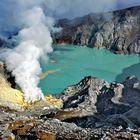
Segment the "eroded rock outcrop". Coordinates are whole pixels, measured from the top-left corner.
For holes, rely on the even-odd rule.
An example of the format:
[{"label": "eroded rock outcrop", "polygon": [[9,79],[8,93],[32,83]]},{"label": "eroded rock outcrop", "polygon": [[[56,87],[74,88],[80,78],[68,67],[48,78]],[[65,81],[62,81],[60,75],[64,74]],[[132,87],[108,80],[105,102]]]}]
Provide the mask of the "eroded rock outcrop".
[{"label": "eroded rock outcrop", "polygon": [[62,43],[84,45],[91,47],[104,48],[108,49],[114,52],[115,53],[123,53],[125,54],[130,53],[134,53],[139,54],[140,52],[140,34],[139,36],[140,28],[140,7],[132,7],[134,8],[129,8],[127,9],[108,13],[90,14],[83,17],[70,20],[67,19],[59,20],[57,26],[61,26],[63,29],[60,33],[56,33],[53,37],[54,37],[54,43]]},{"label": "eroded rock outcrop", "polygon": [[110,84],[103,80],[90,76],[86,77],[77,84],[69,87],[61,94],[54,97],[60,98],[58,99],[51,97],[45,97],[46,101],[39,101],[33,104],[28,104],[24,102],[23,93],[20,91],[18,86],[15,86],[15,89],[11,87],[11,84],[7,80],[6,75],[3,70],[3,66],[1,66],[0,85],[0,139],[22,140],[26,139],[57,140],[72,140],[82,140],[105,139],[109,140],[114,139],[116,140],[121,139],[127,140],[138,139],[140,138],[140,121],[139,117],[140,113],[140,81],[136,77],[132,76],[127,78],[124,83],[120,83],[114,82]]},{"label": "eroded rock outcrop", "polygon": [[[58,112],[55,116],[56,118],[76,123],[79,126],[88,128],[109,127],[114,127],[121,126],[124,128],[136,128],[140,126],[140,121],[139,117],[140,113],[140,90],[139,88],[140,82],[136,77],[130,76],[132,77],[127,78],[125,82],[124,83],[120,83],[114,82],[110,84],[103,80],[101,80],[97,78],[92,77],[88,77],[84,78],[81,82],[74,86],[69,87],[65,90],[63,94],[58,96],[64,101],[64,112]],[[65,116],[62,115],[65,114]]]},{"label": "eroded rock outcrop", "polygon": [[[73,123],[60,122],[62,121],[55,119],[49,119],[47,120],[36,118],[32,116],[28,116],[24,114],[18,114],[18,115],[14,112],[8,112],[4,109],[0,109],[2,111],[1,115],[0,124],[0,139],[22,140],[26,140],[30,139],[37,140],[37,139],[44,140],[91,140],[96,139],[94,140],[105,139],[109,140],[113,139],[117,140],[120,139],[128,140],[135,139],[139,139],[139,129],[131,130],[124,130],[120,127],[113,129],[104,129],[98,128],[100,129],[94,129],[86,128],[86,129],[79,127]],[[5,114],[6,118],[4,116]]]}]

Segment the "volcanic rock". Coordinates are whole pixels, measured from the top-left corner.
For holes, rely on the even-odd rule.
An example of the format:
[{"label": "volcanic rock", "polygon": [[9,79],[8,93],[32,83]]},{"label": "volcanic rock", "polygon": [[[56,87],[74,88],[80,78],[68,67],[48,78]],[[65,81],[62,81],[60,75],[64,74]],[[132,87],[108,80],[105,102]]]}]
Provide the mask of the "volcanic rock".
[{"label": "volcanic rock", "polygon": [[140,52],[140,34],[139,36],[140,28],[140,7],[138,6],[136,7],[128,8],[123,10],[113,11],[115,12],[101,13],[92,13],[83,17],[72,19],[73,20],[65,19],[59,20],[56,26],[62,27],[62,31],[53,35],[54,41],[54,43],[62,43],[79,45],[86,46],[93,48],[94,47],[101,48],[105,48],[115,53],[121,53],[125,54],[132,53],[139,54]]},{"label": "volcanic rock", "polygon": [[[59,95],[59,99],[60,97],[64,102],[64,110],[59,112],[54,116],[59,119],[64,120],[67,122],[73,122],[77,124],[78,126],[83,127],[89,128],[106,127],[114,127],[121,126],[124,128],[136,128],[140,126],[140,121],[139,117],[140,113],[140,92],[138,86],[135,86],[140,84],[140,81],[135,77],[128,77],[125,82],[121,83],[114,82],[110,84],[104,81],[94,77],[86,77],[76,85],[69,87],[65,90],[63,94]],[[62,115],[65,114],[65,116]]]},{"label": "volcanic rock", "polygon": [[57,99],[51,96],[45,97],[46,101],[39,101],[33,104],[28,104],[24,101],[24,97],[22,92],[18,89],[12,88],[10,83],[7,80],[6,75],[3,69],[5,67],[1,66],[0,85],[0,104],[1,102],[0,110],[0,139],[22,140],[26,139],[57,140],[91,140],[106,139],[108,140],[115,139],[115,140],[122,139],[126,140],[139,139],[140,137],[139,129],[140,125],[140,121],[139,117],[140,113],[140,92],[139,88],[140,82],[136,77],[132,76],[128,77],[123,83],[113,82],[110,84],[103,80],[90,76],[86,77],[77,84],[73,86],[68,87],[62,94],[55,96],[60,99]]},{"label": "volcanic rock", "polygon": [[10,109],[19,110],[17,111],[22,111],[33,112],[37,113],[37,109],[39,114],[40,112],[40,110],[45,111],[45,110],[61,108],[63,105],[63,104],[62,100],[57,99],[51,96],[47,96],[43,98],[45,98],[45,100],[36,101],[35,103],[27,103],[24,99],[24,93],[19,89],[12,88],[12,83],[8,82],[8,80],[6,79],[12,79],[7,77],[12,76],[10,75],[6,75],[10,73],[5,73],[5,68],[2,63],[0,67],[0,99],[0,105],[5,107],[9,107]]}]

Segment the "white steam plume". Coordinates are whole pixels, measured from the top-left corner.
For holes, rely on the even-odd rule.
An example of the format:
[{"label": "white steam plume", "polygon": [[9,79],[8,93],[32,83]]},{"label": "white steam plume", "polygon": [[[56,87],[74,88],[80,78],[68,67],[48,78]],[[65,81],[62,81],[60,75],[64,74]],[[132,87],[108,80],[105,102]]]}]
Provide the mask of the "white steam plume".
[{"label": "white steam plume", "polygon": [[91,12],[103,12],[117,9],[124,8],[135,5],[140,5],[140,0],[0,0],[0,31],[4,36],[8,31],[8,33],[13,31],[21,27],[21,19],[19,14],[27,8],[29,8],[35,6],[40,6],[44,9],[44,13],[48,16],[52,16],[58,18],[71,18],[85,15]]},{"label": "white steam plume", "polygon": [[[18,36],[20,43],[17,47],[10,51],[10,52],[6,58],[6,63],[8,70],[11,70],[13,74],[16,78],[16,81],[22,89],[25,94],[25,100],[28,102],[33,102],[37,100],[43,99],[43,94],[41,90],[38,86],[39,80],[39,75],[41,72],[40,63],[39,65],[38,59],[45,53],[50,53],[52,50],[51,44],[52,42],[51,36],[49,30],[47,26],[45,26],[46,19],[42,9],[39,7],[33,7],[32,9],[28,10],[23,13],[24,19],[23,17],[24,28],[20,31]],[[52,22],[47,22],[50,23],[51,23]],[[50,24],[48,25],[51,26]]]}]

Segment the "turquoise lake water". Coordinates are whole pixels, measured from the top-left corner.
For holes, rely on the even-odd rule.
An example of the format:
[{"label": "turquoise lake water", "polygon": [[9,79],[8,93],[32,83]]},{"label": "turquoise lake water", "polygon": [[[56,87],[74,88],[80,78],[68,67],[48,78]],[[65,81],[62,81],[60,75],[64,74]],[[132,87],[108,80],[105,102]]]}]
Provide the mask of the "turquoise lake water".
[{"label": "turquoise lake water", "polygon": [[71,85],[73,85],[77,83],[86,76],[90,76],[89,75],[103,79],[104,79],[109,82],[115,81],[119,81],[120,82],[130,75],[136,75],[140,80],[140,61],[139,56],[135,55],[116,55],[108,51],[103,49],[98,50],[100,49],[85,48],[77,46],[68,46],[63,45],[65,46],[55,46],[54,48],[54,52],[50,55],[50,59],[48,64],[41,62],[41,66],[44,72],[48,70],[52,70],[61,69],[61,70],[55,73],[51,74],[48,75],[45,79],[41,80],[39,85],[41,88],[44,94],[53,94],[60,93],[67,87]]}]

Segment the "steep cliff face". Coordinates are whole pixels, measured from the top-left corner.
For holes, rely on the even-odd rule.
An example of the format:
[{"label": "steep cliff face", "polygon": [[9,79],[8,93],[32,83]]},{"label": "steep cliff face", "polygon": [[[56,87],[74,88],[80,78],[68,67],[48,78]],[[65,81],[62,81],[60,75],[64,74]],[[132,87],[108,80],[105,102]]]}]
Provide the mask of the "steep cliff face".
[{"label": "steep cliff face", "polygon": [[63,109],[64,107],[64,111],[59,112],[53,117],[67,122],[72,122],[76,124],[81,127],[88,128],[103,128],[101,127],[107,128],[111,127],[112,128],[116,127],[121,126],[124,128],[136,128],[140,126],[140,121],[139,117],[140,113],[140,82],[136,77],[132,76],[128,77],[123,83],[113,82],[110,84],[103,80],[93,77],[89,76],[87,77],[86,77],[77,84],[73,86],[68,87],[64,92],[64,93],[59,95],[59,99],[60,98],[63,100],[64,104]]},{"label": "steep cliff face", "polygon": [[57,43],[64,43],[80,45],[85,45],[91,47],[106,48],[114,52],[115,53],[126,53],[124,54],[131,53],[135,53],[139,54],[140,52],[140,7],[132,7],[134,8],[129,8],[124,10],[116,11],[102,14],[102,13],[98,14],[98,13],[94,14],[90,14],[83,17],[70,20],[66,19],[59,20],[57,24],[57,26],[61,26],[63,28],[61,32],[55,34],[54,37],[54,42]]}]

